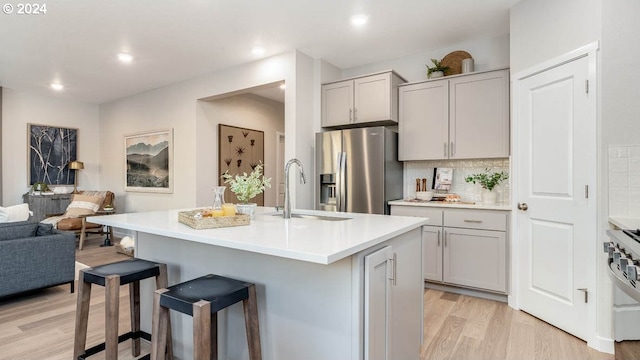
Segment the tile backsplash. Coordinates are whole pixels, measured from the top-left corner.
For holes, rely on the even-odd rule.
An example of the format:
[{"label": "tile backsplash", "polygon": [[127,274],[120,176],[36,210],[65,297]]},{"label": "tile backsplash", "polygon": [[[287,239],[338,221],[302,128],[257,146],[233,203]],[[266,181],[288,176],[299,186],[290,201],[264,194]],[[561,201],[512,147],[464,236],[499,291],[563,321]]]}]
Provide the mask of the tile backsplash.
[{"label": "tile backsplash", "polygon": [[[501,158],[497,159],[450,160],[426,161],[412,161],[404,162],[404,175],[403,198],[407,199],[411,199],[415,198],[415,190],[416,178],[428,178],[427,184],[431,185],[433,180],[434,168],[442,167],[447,168],[453,168],[453,179],[451,193],[455,193],[461,196],[462,201],[468,201],[481,202],[481,189],[480,185],[466,182],[465,178],[470,175],[476,173],[482,173],[487,168],[495,172],[504,171],[510,174],[510,163],[509,158]],[[508,204],[510,201],[510,196],[509,181],[505,181],[493,189],[497,192],[497,202],[500,204]]]},{"label": "tile backsplash", "polygon": [[608,148],[608,179],[609,201],[609,216],[632,217],[640,218],[640,145],[631,145],[629,146],[612,146]]}]

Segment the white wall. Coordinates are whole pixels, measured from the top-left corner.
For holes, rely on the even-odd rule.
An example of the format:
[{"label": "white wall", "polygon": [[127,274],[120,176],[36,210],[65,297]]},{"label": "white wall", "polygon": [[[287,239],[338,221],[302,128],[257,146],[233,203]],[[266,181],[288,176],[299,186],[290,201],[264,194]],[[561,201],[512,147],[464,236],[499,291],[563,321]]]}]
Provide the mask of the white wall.
[{"label": "white wall", "polygon": [[15,205],[23,202],[22,195],[30,189],[27,176],[28,172],[27,124],[29,123],[78,129],[78,137],[77,160],[84,162],[85,168],[78,171],[78,188],[82,190],[97,190],[102,189],[99,176],[100,168],[99,148],[102,141],[98,125],[98,107],[94,105],[81,103],[34,95],[6,88],[2,92],[2,172],[3,176],[2,189],[4,206]]},{"label": "white wall", "polygon": [[600,39],[601,23],[601,0],[522,0],[512,7],[510,15],[510,50],[511,72],[516,73],[532,66],[561,55]]},{"label": "white wall", "polygon": [[640,41],[638,41],[640,34],[640,1],[634,0],[609,0],[602,3],[602,13],[601,75],[602,125],[602,146],[613,145],[621,145],[640,144],[640,77]]},{"label": "white wall", "polygon": [[346,69],[343,72],[343,78],[351,77],[392,69],[404,77],[410,82],[425,80],[427,79],[427,69],[425,65],[432,65],[430,58],[441,59],[448,54],[454,51],[462,50],[468,52],[474,59],[474,67],[476,71],[490,70],[500,68],[509,67],[509,35],[503,36],[476,40],[453,45],[449,47],[432,51],[424,52],[402,57],[391,59],[387,61]]},{"label": "white wall", "polygon": [[[100,130],[103,137],[115,143],[116,147],[102,147],[100,154],[102,165],[101,178],[103,186],[115,192],[117,197],[125,202],[118,205],[120,210],[130,212],[193,207],[198,203],[198,182],[208,183],[210,179],[198,178],[196,169],[201,166],[217,168],[217,156],[209,151],[210,138],[206,138],[204,130],[210,131],[211,125],[206,123],[198,106],[198,100],[284,80],[287,86],[285,97],[285,114],[286,158],[299,157],[305,164],[309,163],[308,137],[312,136],[313,100],[305,94],[312,91],[314,82],[313,69],[305,65],[310,59],[306,55],[294,51],[224,70],[220,72],[175,84],[106,104],[100,105]],[[122,143],[124,134],[168,127],[174,128],[174,194],[124,192],[124,150]],[[294,185],[293,191],[297,196],[295,204],[300,208],[308,208],[311,204],[311,193],[303,189],[297,190]]]},{"label": "white wall", "polygon": [[[285,132],[284,104],[251,94],[243,94],[210,101],[198,101],[198,117],[204,116],[203,121],[198,121],[197,137],[199,142],[203,142],[201,149],[205,146],[209,148],[206,152],[210,157],[208,166],[198,166],[197,177],[197,189],[196,206],[210,206],[213,200],[212,186],[218,185],[219,175],[217,165],[214,169],[213,163],[217,163],[218,155],[218,124],[222,124],[264,131],[264,171],[265,177],[270,178],[272,187],[265,190],[264,195],[264,206],[276,206],[276,178],[277,171],[283,171],[275,166],[277,162],[276,155],[276,132]],[[233,195],[225,192],[225,200],[229,202]]]}]

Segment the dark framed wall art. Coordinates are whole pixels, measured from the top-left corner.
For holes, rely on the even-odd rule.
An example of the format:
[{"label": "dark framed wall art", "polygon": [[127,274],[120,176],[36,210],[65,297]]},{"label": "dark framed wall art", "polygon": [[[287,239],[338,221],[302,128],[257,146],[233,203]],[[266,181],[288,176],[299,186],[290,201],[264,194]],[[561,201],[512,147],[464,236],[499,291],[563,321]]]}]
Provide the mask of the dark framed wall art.
[{"label": "dark framed wall art", "polygon": [[73,185],[75,180],[76,171],[71,171],[68,167],[69,162],[76,160],[77,151],[78,129],[35,124],[28,124],[28,180],[30,186],[37,182],[43,182],[49,185]]},{"label": "dark framed wall art", "polygon": [[173,193],[173,129],[162,129],[158,130],[125,135],[125,191],[151,192],[164,193]]},{"label": "dark framed wall art", "polygon": [[[219,176],[228,171],[232,176],[245,173],[250,174],[257,164],[264,163],[264,133],[263,131],[218,124],[218,131],[219,136],[218,143],[218,153],[219,157],[218,162],[219,167],[218,172]],[[228,191],[225,194],[225,201],[231,203],[237,203],[239,202],[232,192]],[[251,202],[255,202],[260,206],[264,205],[264,192],[254,198]],[[223,179],[219,177],[218,182],[219,186],[225,186]]]}]

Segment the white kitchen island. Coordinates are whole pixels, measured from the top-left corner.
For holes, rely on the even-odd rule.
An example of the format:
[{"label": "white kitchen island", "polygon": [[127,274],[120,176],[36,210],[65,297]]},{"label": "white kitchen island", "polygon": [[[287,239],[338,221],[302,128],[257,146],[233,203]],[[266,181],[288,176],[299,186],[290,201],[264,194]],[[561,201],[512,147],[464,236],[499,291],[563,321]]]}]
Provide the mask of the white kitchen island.
[{"label": "white kitchen island", "polygon": [[[357,360],[386,358],[390,359],[417,360],[422,339],[423,280],[422,275],[422,226],[428,220],[420,218],[312,211],[295,211],[296,214],[312,214],[348,218],[342,222],[304,218],[283,219],[268,208],[259,208],[250,225],[215,229],[196,230],[178,222],[178,210],[137,213],[90,217],[86,221],[136,231],[136,257],[167,263],[170,285],[211,273],[256,283],[263,360]],[[241,304],[236,304],[219,313],[220,360],[249,359]],[[192,359],[192,317],[171,311],[174,351],[177,359]],[[154,285],[152,281],[143,281],[141,292],[143,330],[149,331],[151,323],[151,302]]]}]

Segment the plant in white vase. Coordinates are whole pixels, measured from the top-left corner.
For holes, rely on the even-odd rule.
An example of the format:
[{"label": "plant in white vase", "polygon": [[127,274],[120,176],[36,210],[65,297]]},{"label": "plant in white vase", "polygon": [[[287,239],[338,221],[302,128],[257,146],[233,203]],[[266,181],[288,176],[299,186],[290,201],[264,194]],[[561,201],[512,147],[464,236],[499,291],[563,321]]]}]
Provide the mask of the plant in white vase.
[{"label": "plant in white vase", "polygon": [[485,190],[482,194],[483,202],[485,204],[493,204],[496,202],[496,198],[497,194],[492,191],[497,185],[504,181],[508,179],[509,175],[503,171],[497,172],[493,172],[489,169],[485,167],[485,172],[483,173],[472,174],[464,179],[466,182],[470,182],[474,184],[479,184]]},{"label": "plant in white vase", "polygon": [[249,204],[249,200],[264,192],[265,189],[271,187],[270,182],[271,178],[265,178],[262,172],[263,168],[263,164],[257,164],[251,174],[244,173],[236,175],[235,177],[227,172],[222,175],[225,184],[230,184],[230,189],[242,203],[237,205],[238,212],[250,215],[253,217],[253,212],[255,209],[256,203]]},{"label": "plant in white vase", "polygon": [[431,59],[431,60],[434,65],[433,67],[429,67],[429,65],[425,64],[428,70],[427,73],[428,78],[435,78],[445,76],[446,72],[450,70],[449,66],[443,66],[439,60],[435,59]]}]

